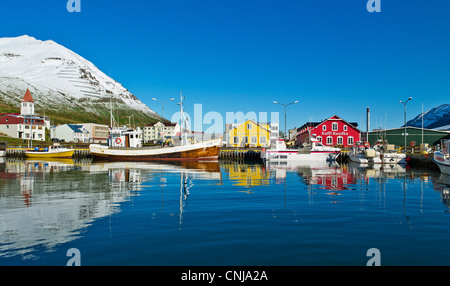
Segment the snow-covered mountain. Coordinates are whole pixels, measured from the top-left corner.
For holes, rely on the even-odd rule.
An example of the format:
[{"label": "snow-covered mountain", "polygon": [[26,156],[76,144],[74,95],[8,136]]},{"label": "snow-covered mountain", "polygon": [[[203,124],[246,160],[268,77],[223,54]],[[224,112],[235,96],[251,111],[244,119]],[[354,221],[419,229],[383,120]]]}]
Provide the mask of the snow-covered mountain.
[{"label": "snow-covered mountain", "polygon": [[[433,108],[423,113],[423,127],[430,129],[450,129],[450,104],[443,104]],[[407,126],[418,127],[422,127],[422,113],[406,123]]]},{"label": "snow-covered mountain", "polygon": [[37,106],[35,112],[40,113],[64,112],[61,116],[65,114],[70,115],[89,115],[104,119],[108,114],[112,101],[117,110],[125,116],[134,116],[143,120],[161,117],[120,84],[98,69],[94,64],[68,49],[51,40],[41,41],[29,36],[21,36],[13,38],[0,38],[0,101],[11,107],[19,107],[19,102],[28,87]]}]

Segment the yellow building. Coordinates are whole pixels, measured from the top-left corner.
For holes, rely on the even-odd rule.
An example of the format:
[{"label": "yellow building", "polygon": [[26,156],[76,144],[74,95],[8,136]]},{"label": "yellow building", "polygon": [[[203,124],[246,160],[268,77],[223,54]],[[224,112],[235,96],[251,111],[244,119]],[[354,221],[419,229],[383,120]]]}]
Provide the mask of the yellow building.
[{"label": "yellow building", "polygon": [[229,174],[229,178],[233,183],[234,186],[252,187],[255,186],[268,186],[269,184],[270,174],[263,169],[260,165],[243,164],[235,161],[229,162],[221,162],[220,166],[224,168],[225,172]]},{"label": "yellow building", "polygon": [[229,145],[232,147],[266,147],[270,146],[270,135],[269,124],[258,124],[251,120],[248,120],[243,123],[229,130]]}]

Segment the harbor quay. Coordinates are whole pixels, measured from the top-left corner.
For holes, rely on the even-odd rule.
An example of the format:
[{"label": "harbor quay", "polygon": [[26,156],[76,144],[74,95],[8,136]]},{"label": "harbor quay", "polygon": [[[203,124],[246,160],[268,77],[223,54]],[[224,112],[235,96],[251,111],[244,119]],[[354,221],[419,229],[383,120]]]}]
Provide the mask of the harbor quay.
[{"label": "harbor quay", "polygon": [[[220,160],[243,161],[257,161],[261,160],[261,153],[265,148],[237,147],[222,147],[218,157]],[[427,152],[419,148],[407,148],[406,152],[408,164],[415,167],[419,167],[435,169],[439,167],[432,161],[433,155],[433,151],[432,149]],[[75,159],[93,158],[92,157],[89,147],[79,147],[67,146],[75,150],[72,157]],[[25,157],[24,153],[28,148],[20,147],[9,147],[6,151],[6,156],[13,158],[21,158]],[[348,156],[351,151],[351,148],[341,148],[341,154],[335,159],[339,163],[345,163],[349,161],[349,157]],[[399,147],[397,147],[398,152],[403,152],[403,150]]]}]

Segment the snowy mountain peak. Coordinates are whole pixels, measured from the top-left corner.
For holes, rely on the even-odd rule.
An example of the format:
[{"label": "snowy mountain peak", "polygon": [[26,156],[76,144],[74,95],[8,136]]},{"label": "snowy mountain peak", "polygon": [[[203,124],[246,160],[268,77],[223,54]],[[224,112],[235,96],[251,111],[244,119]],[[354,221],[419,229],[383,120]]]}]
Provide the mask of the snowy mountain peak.
[{"label": "snowy mountain peak", "polygon": [[[423,128],[434,129],[445,128],[445,126],[450,125],[450,104],[442,104],[427,111],[423,113]],[[418,127],[422,127],[422,113],[406,123],[407,126]]]},{"label": "snowy mountain peak", "polygon": [[[142,113],[150,117],[159,117],[156,113],[138,99],[120,84],[98,69],[94,64],[61,45],[51,40],[42,41],[27,35],[13,38],[0,38],[0,93],[13,96],[7,99],[16,102],[24,93],[29,86],[31,92],[37,95],[38,102],[45,102],[57,104],[65,101],[76,102],[80,107],[89,108],[90,103],[108,102],[112,99],[117,102],[122,103],[132,110]],[[85,106],[80,106],[81,102]]]}]

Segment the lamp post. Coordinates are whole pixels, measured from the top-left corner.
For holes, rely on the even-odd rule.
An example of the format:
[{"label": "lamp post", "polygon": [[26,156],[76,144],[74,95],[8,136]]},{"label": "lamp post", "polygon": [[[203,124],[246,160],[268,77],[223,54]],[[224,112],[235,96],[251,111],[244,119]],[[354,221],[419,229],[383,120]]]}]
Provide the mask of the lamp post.
[{"label": "lamp post", "polygon": [[289,106],[289,105],[298,103],[298,101],[295,101],[288,104],[283,104],[276,101],[273,101],[274,104],[279,104],[283,106],[284,106],[285,110],[285,139],[286,137],[287,132],[286,127],[286,120],[287,114],[286,116],[287,110],[287,106]]},{"label": "lamp post", "polygon": [[[164,122],[164,106],[166,102],[167,103],[168,101],[172,101],[175,99],[173,98],[169,99],[163,102],[155,98],[151,98],[153,99],[151,100],[158,101],[162,104],[162,117]],[[162,137],[164,136],[161,136],[162,142],[164,138]],[[162,133],[163,129],[162,129],[160,133]],[[163,122],[163,127],[164,125],[164,124]],[[162,126],[161,128],[163,128]]]},{"label": "lamp post", "polygon": [[404,152],[406,155],[406,141],[407,143],[406,136],[407,136],[406,131],[406,104],[413,98],[411,97],[410,97],[405,101],[400,100],[399,103],[403,103],[404,107]]},{"label": "lamp post", "polygon": [[151,100],[158,101],[162,104],[162,116],[164,120],[164,107],[165,103],[169,102],[167,101],[172,101],[175,99],[173,98],[172,98],[163,102],[155,98],[151,98],[153,99]]}]

